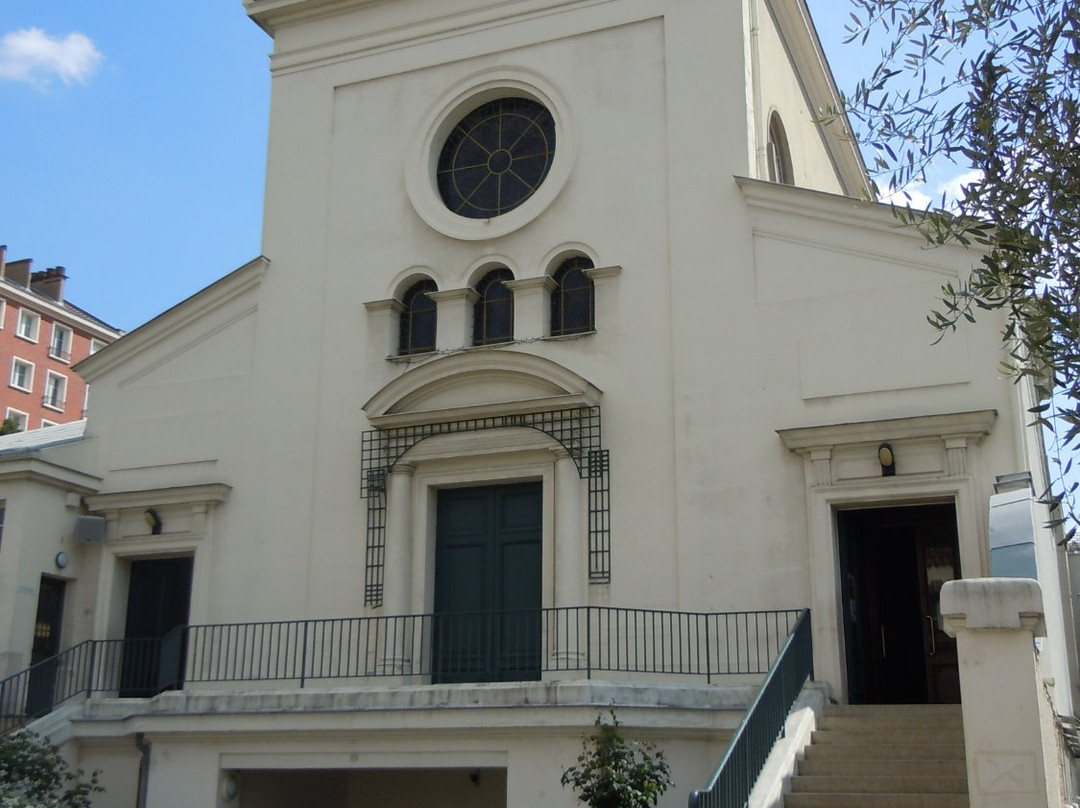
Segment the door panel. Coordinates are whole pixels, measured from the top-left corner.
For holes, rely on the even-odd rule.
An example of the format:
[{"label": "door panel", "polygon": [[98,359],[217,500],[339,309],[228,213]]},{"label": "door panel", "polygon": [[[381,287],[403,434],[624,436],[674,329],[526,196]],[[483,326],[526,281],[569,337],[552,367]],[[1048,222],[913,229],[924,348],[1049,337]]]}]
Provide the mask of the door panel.
[{"label": "door panel", "polygon": [[541,536],[542,503],[540,483],[509,485],[439,491],[437,517],[433,681],[441,682],[519,681],[540,679]]},{"label": "door panel", "polygon": [[61,650],[61,632],[66,586],[66,581],[43,576],[40,580],[39,595],[35,620],[35,628],[31,654],[31,666],[27,694],[26,713],[30,716],[42,715],[50,711],[54,705],[58,668],[54,658]]},{"label": "door panel", "polygon": [[838,526],[849,699],[852,703],[957,703],[960,696],[955,641],[942,632],[938,601],[941,586],[959,575],[955,510],[951,504],[839,512]]},{"label": "door panel", "polygon": [[183,628],[188,622],[193,565],[193,557],[140,560],[131,561],[125,633],[125,648],[122,662],[120,696],[125,697],[144,697],[182,684],[185,655]]}]

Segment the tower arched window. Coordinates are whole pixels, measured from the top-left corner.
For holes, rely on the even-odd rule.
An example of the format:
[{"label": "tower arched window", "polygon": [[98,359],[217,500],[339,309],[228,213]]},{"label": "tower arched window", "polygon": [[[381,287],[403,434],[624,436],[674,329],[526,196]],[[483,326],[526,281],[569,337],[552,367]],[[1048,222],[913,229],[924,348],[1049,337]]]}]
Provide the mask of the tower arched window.
[{"label": "tower arched window", "polygon": [[513,301],[512,292],[504,283],[513,280],[513,275],[509,269],[497,268],[484,275],[476,286],[478,298],[474,308],[473,345],[486,345],[507,342],[513,338]]},{"label": "tower arched window", "polygon": [[436,331],[437,313],[435,300],[428,297],[427,293],[437,291],[437,285],[429,278],[417,282],[407,289],[402,299],[403,309],[400,318],[398,353],[404,355],[423,353],[433,351],[436,344]]},{"label": "tower arched window", "polygon": [[768,130],[768,138],[766,150],[769,176],[770,181],[786,184],[793,185],[794,181],[789,147],[785,129],[778,113],[774,112],[770,115]]},{"label": "tower arched window", "polygon": [[583,271],[594,267],[592,261],[583,256],[577,256],[564,261],[555,272],[553,276],[556,286],[551,295],[551,335],[556,336],[588,332],[594,330],[595,326],[594,283]]}]

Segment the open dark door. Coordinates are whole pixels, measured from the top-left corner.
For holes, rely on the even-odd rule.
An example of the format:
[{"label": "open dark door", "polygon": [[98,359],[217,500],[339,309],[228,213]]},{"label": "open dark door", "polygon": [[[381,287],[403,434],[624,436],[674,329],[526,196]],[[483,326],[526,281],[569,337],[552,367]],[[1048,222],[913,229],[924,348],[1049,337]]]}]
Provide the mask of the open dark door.
[{"label": "open dark door", "polygon": [[193,565],[193,557],[140,560],[131,562],[124,650],[121,671],[120,697],[145,697],[182,685],[186,647],[184,629],[188,621]]},{"label": "open dark door", "polygon": [[943,632],[939,604],[940,591],[945,582],[960,576],[955,510],[951,504],[839,512],[838,517],[840,561],[848,677],[848,699],[853,703],[957,703],[960,698],[956,642]]},{"label": "open dark door", "polygon": [[433,629],[433,682],[523,681],[540,679],[541,551],[542,489],[538,482],[511,485],[439,491],[437,515],[435,606]]},{"label": "open dark door", "polygon": [[40,581],[33,642],[25,712],[29,716],[39,716],[51,711],[55,701],[58,667],[55,657],[61,650],[61,632],[66,585],[63,580],[42,576]]}]

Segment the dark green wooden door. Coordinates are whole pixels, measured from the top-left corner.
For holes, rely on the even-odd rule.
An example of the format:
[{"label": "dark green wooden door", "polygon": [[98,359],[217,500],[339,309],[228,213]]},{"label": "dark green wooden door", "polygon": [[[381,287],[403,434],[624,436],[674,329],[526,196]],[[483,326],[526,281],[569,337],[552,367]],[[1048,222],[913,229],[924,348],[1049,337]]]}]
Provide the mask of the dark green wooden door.
[{"label": "dark green wooden door", "polygon": [[540,636],[542,561],[542,488],[540,483],[439,490],[437,515],[435,609],[433,628],[433,682],[519,681],[540,679]]}]

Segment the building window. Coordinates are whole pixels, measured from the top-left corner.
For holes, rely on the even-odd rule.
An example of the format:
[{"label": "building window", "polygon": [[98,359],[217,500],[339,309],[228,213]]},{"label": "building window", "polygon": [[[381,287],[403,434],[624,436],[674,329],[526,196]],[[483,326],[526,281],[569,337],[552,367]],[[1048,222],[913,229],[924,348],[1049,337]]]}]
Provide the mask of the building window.
[{"label": "building window", "polygon": [[437,175],[438,190],[446,207],[455,214],[474,219],[489,219],[511,211],[529,199],[548,175],[555,153],[555,123],[551,112],[541,104],[530,99],[515,97],[491,101],[471,111],[453,128],[442,147],[438,160]]},{"label": "building window", "polygon": [[508,342],[513,338],[513,303],[512,292],[504,283],[513,280],[513,275],[509,269],[501,268],[490,271],[484,275],[476,287],[478,299],[474,306],[473,345],[487,345]]},{"label": "building window", "polygon": [[45,419],[42,419],[41,423],[41,427],[44,428],[53,427],[59,424],[56,422]]},{"label": "building window", "polygon": [[17,330],[17,336],[32,342],[37,342],[40,324],[40,315],[25,309],[21,309],[19,315]]},{"label": "building window", "polygon": [[12,432],[22,432],[26,431],[28,424],[28,415],[20,411],[9,408],[6,411],[3,427],[5,431],[4,434],[9,434]]},{"label": "building window", "polygon": [[89,355],[94,355],[106,346],[106,343],[96,339],[91,339],[89,349]]},{"label": "building window", "polygon": [[64,409],[65,403],[67,378],[49,371],[47,374],[45,386],[45,393],[43,399],[43,405],[48,408],[60,411]]},{"label": "building window", "polygon": [[12,387],[25,392],[31,392],[33,384],[34,365],[18,358],[13,358],[12,369],[10,383]]},{"label": "building window", "polygon": [[790,185],[794,184],[790,152],[784,127],[778,113],[773,112],[769,120],[767,148],[766,146],[769,177],[771,181]]},{"label": "building window", "polygon": [[73,333],[71,329],[57,323],[53,323],[49,354],[53,358],[65,362],[69,362],[71,355],[71,348],[73,340]]},{"label": "building window", "polygon": [[0,330],[4,327],[5,322],[5,318],[7,306],[5,300],[0,300]]},{"label": "building window", "polygon": [[563,262],[555,272],[553,276],[556,286],[551,295],[551,335],[556,336],[589,332],[595,330],[594,284],[584,271],[593,268],[593,262],[584,256],[576,256]]},{"label": "building window", "polygon": [[437,291],[436,283],[428,278],[417,282],[406,291],[402,300],[404,309],[400,318],[398,354],[406,355],[430,352],[435,349],[437,316],[436,303],[427,293]]}]

